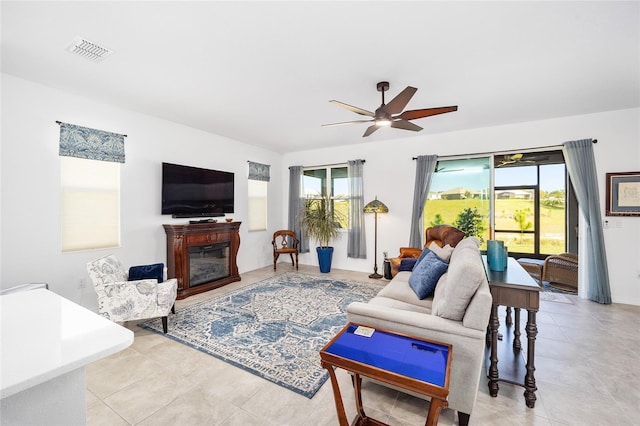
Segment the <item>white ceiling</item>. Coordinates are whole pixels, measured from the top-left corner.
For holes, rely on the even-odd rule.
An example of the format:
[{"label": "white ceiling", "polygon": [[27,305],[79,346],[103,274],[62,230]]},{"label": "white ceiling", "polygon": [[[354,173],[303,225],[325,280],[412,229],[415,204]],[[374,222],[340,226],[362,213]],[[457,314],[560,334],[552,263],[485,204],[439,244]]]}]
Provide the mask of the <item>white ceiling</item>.
[{"label": "white ceiling", "polygon": [[[264,2],[150,2],[19,2],[1,1],[1,39],[2,71],[22,78],[280,152],[398,138],[635,107],[640,107],[640,2],[414,2]],[[425,129],[417,133],[387,127],[362,140],[367,123],[325,128],[321,124],[364,118],[328,102],[333,99],[373,111],[382,101],[374,85],[383,79],[391,82],[387,102],[409,84],[419,89],[406,109],[459,105],[459,111],[413,121]],[[64,51],[75,36],[82,36],[116,52],[101,63],[94,63]]]}]

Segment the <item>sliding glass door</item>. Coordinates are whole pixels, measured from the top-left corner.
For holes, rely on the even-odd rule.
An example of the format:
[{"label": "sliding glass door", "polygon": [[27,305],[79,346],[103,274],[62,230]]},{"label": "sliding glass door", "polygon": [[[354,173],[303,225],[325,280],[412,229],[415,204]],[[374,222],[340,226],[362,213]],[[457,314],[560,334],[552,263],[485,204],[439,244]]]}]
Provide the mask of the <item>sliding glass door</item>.
[{"label": "sliding glass door", "polygon": [[438,161],[423,214],[425,228],[440,224],[451,224],[463,230],[469,235],[477,236],[482,242],[482,247],[486,247],[486,242],[489,238],[490,225],[489,221],[491,199],[490,195],[491,181],[491,157],[482,157],[481,158],[444,160]]}]

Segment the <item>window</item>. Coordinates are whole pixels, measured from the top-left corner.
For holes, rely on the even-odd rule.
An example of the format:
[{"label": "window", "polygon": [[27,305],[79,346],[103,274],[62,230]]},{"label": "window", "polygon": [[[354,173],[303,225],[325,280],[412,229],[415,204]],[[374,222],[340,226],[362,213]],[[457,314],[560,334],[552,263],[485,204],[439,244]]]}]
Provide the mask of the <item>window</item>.
[{"label": "window", "polygon": [[[573,240],[576,234],[574,229],[577,222],[577,202],[570,192],[562,151],[547,151],[518,154],[497,154],[480,158],[443,160],[438,161],[424,209],[424,228],[444,223],[453,225],[482,240],[481,248],[486,250],[486,240],[491,238],[504,241],[510,253],[538,257],[576,250]],[[491,173],[493,169],[493,188],[491,184]]]},{"label": "window", "polygon": [[120,164],[116,162],[100,161],[61,156],[62,217],[62,252],[118,247],[120,243]]},{"label": "window", "polygon": [[267,188],[269,182],[249,179],[248,182],[248,231],[267,230]]},{"label": "window", "polygon": [[334,218],[341,228],[348,228],[349,202],[348,167],[346,165],[341,166],[307,169],[303,170],[303,177],[304,197],[311,199],[321,199],[328,196],[331,202],[331,208],[334,215]]},{"label": "window", "polygon": [[491,161],[489,157],[471,159],[438,161],[431,183],[423,215],[425,229],[440,224],[451,224],[463,230],[468,235],[475,235],[482,241],[482,245],[486,248],[486,242],[489,238],[490,196],[490,165]]},{"label": "window", "polygon": [[496,157],[495,170],[494,215],[495,227],[494,238],[505,242],[510,252],[531,255],[546,255],[562,253],[568,250],[567,240],[568,220],[567,206],[568,202],[566,169],[561,151],[549,151]]}]

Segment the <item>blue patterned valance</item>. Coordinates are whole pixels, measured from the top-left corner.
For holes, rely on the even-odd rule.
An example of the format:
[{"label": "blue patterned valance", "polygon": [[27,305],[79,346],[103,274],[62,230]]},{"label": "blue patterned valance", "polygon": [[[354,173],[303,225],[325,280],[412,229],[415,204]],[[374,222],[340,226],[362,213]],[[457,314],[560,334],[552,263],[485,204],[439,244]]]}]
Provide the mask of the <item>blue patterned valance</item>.
[{"label": "blue patterned valance", "polygon": [[270,165],[267,165],[259,163],[248,161],[249,167],[249,179],[252,180],[264,181],[269,182],[270,180]]},{"label": "blue patterned valance", "polygon": [[87,159],[125,163],[124,139],[125,135],[118,134],[84,127],[66,123],[60,123],[60,142],[59,155]]}]

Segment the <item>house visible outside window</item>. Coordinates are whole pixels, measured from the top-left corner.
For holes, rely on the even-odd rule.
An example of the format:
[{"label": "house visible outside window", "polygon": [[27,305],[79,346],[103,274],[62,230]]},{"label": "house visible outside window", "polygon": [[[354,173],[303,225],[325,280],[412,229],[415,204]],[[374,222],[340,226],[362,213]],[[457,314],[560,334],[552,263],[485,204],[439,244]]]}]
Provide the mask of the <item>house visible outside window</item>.
[{"label": "house visible outside window", "polygon": [[[482,249],[486,248],[486,240],[490,238],[504,241],[510,253],[527,255],[534,257],[560,253],[570,250],[569,235],[573,235],[568,224],[577,223],[577,203],[568,190],[567,174],[561,150],[518,154],[497,154],[481,158],[443,160],[438,162],[432,181],[424,213],[424,228],[442,223],[452,224],[482,239]],[[493,169],[493,188],[491,184],[491,173]]]},{"label": "house visible outside window", "polygon": [[322,199],[328,196],[331,202],[331,208],[334,213],[334,217],[341,228],[348,229],[349,205],[349,195],[348,172],[347,165],[340,165],[320,168],[311,168],[303,170],[303,176],[304,196],[309,199]]},{"label": "house visible outside window", "polygon": [[66,252],[117,247],[120,245],[120,163],[61,156],[62,218],[62,251]]}]

